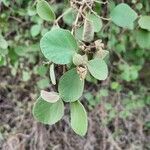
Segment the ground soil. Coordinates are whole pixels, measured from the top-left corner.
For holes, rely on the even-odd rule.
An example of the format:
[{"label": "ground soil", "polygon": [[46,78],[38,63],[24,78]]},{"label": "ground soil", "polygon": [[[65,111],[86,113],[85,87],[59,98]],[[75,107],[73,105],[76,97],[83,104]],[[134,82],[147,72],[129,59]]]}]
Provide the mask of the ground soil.
[{"label": "ground soil", "polygon": [[[121,119],[117,117],[105,127],[102,122],[106,115],[103,104],[98,105],[94,108],[88,112],[89,122],[88,134],[84,137],[80,137],[73,132],[69,126],[69,112],[67,108],[65,114],[62,120],[55,125],[52,126],[44,125],[35,121],[32,115],[32,108],[36,92],[34,86],[36,81],[33,80],[26,83],[22,82],[19,76],[13,77],[10,72],[10,70],[5,68],[1,68],[0,71],[0,149],[5,150],[84,150],[148,150],[150,147],[149,140],[150,142],[150,131],[144,128],[142,122],[149,119],[149,108],[145,108],[136,112],[134,116],[125,120]],[[117,96],[115,94],[111,94],[111,101],[116,100]],[[109,101],[110,97],[109,97],[104,100]]]}]

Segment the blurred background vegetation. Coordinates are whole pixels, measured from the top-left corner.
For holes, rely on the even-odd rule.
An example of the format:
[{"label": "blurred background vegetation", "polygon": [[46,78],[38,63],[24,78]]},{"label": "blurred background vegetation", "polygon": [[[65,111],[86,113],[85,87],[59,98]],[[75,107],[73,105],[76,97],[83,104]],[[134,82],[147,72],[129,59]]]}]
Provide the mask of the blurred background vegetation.
[{"label": "blurred background vegetation", "polygon": [[[53,126],[42,125],[34,120],[31,112],[33,104],[39,93],[39,89],[52,89],[57,88],[51,85],[49,77],[49,66],[44,59],[39,47],[39,43],[40,39],[45,33],[51,29],[52,24],[45,22],[36,14],[35,5],[35,1],[29,0],[1,0],[0,3],[0,149],[7,150],[22,150],[26,149],[41,150],[103,150],[150,150],[150,73],[150,32],[145,30],[141,30],[136,23],[134,30],[126,30],[116,26],[111,22],[103,20],[101,32],[96,33],[95,37],[102,40],[105,44],[105,48],[110,54],[107,62],[109,66],[109,76],[106,81],[100,82],[94,79],[90,75],[86,79],[86,89],[83,94],[82,101],[85,105],[88,112],[89,120],[89,127],[87,135],[82,138],[74,134],[68,125],[69,113],[66,108],[66,114],[62,121]],[[94,9],[99,14],[109,19],[109,14],[116,4],[124,2],[131,6],[139,15],[150,15],[150,0],[109,0],[107,4],[102,4],[96,3]],[[66,9],[70,7],[68,0],[49,0],[49,1],[58,18]],[[61,28],[70,29],[75,19],[75,12],[71,11],[59,21]],[[80,37],[81,31],[80,27],[76,32],[76,37]],[[58,65],[56,74],[58,77],[61,70]]]}]

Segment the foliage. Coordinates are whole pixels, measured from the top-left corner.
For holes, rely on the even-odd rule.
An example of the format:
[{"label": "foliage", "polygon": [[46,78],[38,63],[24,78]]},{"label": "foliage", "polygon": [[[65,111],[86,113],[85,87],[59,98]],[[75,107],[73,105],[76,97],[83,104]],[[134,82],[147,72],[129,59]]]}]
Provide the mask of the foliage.
[{"label": "foliage", "polygon": [[75,68],[68,71],[61,77],[59,82],[58,89],[60,95],[65,102],[73,102],[77,100],[82,96],[84,85],[84,80],[82,81],[77,73],[76,69]]},{"label": "foliage", "polygon": [[[99,58],[95,58],[95,59],[89,61],[88,63],[88,67],[89,71],[93,77],[94,77],[99,80],[105,80],[107,78],[108,74],[108,69],[106,64],[105,61]],[[97,69],[98,68],[100,69]]]},{"label": "foliage", "polygon": [[74,131],[78,134],[82,136],[84,136],[86,134],[87,128],[87,115],[83,105],[78,101],[74,101],[76,102],[71,103],[71,126]]},{"label": "foliage", "polygon": [[39,97],[33,108],[33,114],[36,119],[45,124],[50,124],[50,125],[54,124],[61,119],[64,113],[64,105],[62,101],[63,100],[60,100],[55,103],[51,103],[44,100],[40,97]]},{"label": "foliage", "polygon": [[55,15],[53,11],[51,9],[50,5],[48,4],[49,3],[44,0],[39,0],[37,3],[36,8],[38,15],[43,19],[47,21],[51,21],[55,19]]},{"label": "foliage", "polygon": [[121,27],[132,29],[133,29],[134,25],[134,22],[137,18],[137,14],[131,7],[126,4],[122,3],[122,4],[117,5],[112,11],[110,15],[111,16],[111,20],[117,25]]},{"label": "foliage", "polygon": [[42,52],[47,59],[56,64],[66,64],[71,63],[71,60],[73,56],[78,49],[78,47],[76,41],[69,31],[63,29],[55,28],[48,32],[44,35],[40,42],[40,45]]},{"label": "foliage", "polygon": [[[150,54],[150,18],[147,13],[150,12],[150,4],[148,4],[144,1],[140,2],[135,1],[128,3],[122,3],[118,4],[114,1],[105,4],[96,0],[92,3],[86,2],[73,5],[83,8],[79,11],[76,7],[72,7],[68,1],[56,4],[54,3],[50,4],[44,0],[39,0],[34,3],[28,0],[16,1],[14,6],[11,1],[2,0],[2,4],[6,7],[12,6],[13,10],[0,14],[0,28],[4,28],[2,32],[0,29],[0,66],[10,66],[12,75],[16,76],[18,72],[21,72],[22,80],[27,82],[33,79],[32,75],[38,75],[39,77],[36,86],[41,89],[41,93],[33,108],[33,116],[40,122],[47,124],[53,124],[57,122],[63,117],[64,111],[64,103],[69,102],[71,111],[71,126],[76,133],[82,136],[86,135],[87,125],[87,115],[84,107],[80,102],[81,97],[87,99],[89,108],[91,108],[101,103],[102,97],[108,96],[108,92],[106,89],[102,89],[95,97],[89,92],[84,94],[84,85],[86,88],[87,82],[94,83],[101,83],[101,80],[109,81],[109,88],[116,93],[123,92],[126,85],[128,86],[129,82],[132,82],[134,86],[140,89],[139,79],[144,65],[149,58]],[[127,117],[132,115],[131,110],[138,107],[139,105],[144,107],[148,103],[136,101],[134,106],[129,100],[126,99],[125,110],[119,113],[119,117]],[[105,103],[106,110],[108,111],[108,117],[106,122],[111,121],[117,114],[110,103]],[[52,92],[43,91],[43,89],[49,88],[50,83],[54,85],[56,91],[58,86],[58,92]],[[38,64],[37,61],[44,60],[43,55],[46,59],[45,65]],[[12,24],[7,24],[7,19],[12,19]],[[101,11],[108,5],[108,12]],[[32,69],[27,67],[26,63],[33,65]],[[62,68],[63,73],[59,71],[58,67]],[[14,35],[14,39],[12,40],[10,35]],[[49,71],[50,81],[47,75]],[[42,36],[40,43],[38,39]],[[18,18],[11,17],[13,16],[18,16]],[[21,28],[17,28],[20,24]],[[110,53],[110,60],[108,54],[108,53]],[[143,95],[142,99],[146,99]],[[22,10],[20,6],[24,7]],[[101,39],[103,39],[103,44]],[[41,48],[41,53],[39,53]]]}]

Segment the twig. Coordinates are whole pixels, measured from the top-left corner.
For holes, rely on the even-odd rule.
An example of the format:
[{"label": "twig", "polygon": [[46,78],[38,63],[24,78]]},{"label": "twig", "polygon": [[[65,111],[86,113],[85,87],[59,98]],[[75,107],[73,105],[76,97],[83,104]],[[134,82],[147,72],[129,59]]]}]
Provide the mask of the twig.
[{"label": "twig", "polygon": [[123,62],[125,64],[129,65],[122,57],[121,55],[114,50],[113,52],[117,55],[121,62]]},{"label": "twig", "polygon": [[18,22],[22,23],[22,20],[13,16],[8,17],[15,20]]},{"label": "twig", "polygon": [[64,13],[63,13],[55,20],[54,24],[58,24],[59,20],[65,15],[70,12],[72,8],[67,9]]},{"label": "twig", "polygon": [[90,6],[86,1],[86,5],[90,10],[91,12],[99,18],[103,20],[110,21],[112,19],[108,18],[105,18],[101,16],[98,15]]},{"label": "twig", "polygon": [[77,26],[78,21],[81,14],[82,14],[82,10],[84,6],[85,2],[85,0],[83,0],[82,3],[82,4],[79,9],[75,20],[74,25],[71,32],[73,34]]},{"label": "twig", "polygon": [[97,0],[94,0],[94,2],[96,2],[100,4],[105,4],[103,5],[110,3],[108,1],[104,2],[101,2]]},{"label": "twig", "polygon": [[111,144],[117,149],[115,150],[122,150],[112,136],[112,135],[108,128],[105,128],[107,133],[109,137],[108,139]]}]

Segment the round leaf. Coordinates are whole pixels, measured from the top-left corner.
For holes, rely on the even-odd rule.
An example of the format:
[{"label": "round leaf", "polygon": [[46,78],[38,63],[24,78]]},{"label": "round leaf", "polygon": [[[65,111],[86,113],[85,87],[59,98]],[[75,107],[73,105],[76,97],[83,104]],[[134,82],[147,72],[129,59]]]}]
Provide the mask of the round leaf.
[{"label": "round leaf", "polygon": [[99,17],[94,14],[89,14],[87,17],[89,20],[93,22],[94,32],[99,32],[101,30],[102,26],[102,21]]},{"label": "round leaf", "polygon": [[49,87],[49,79],[47,78],[43,78],[45,79],[42,79],[37,82],[37,86],[41,89],[43,89]]},{"label": "round leaf", "polygon": [[71,126],[75,133],[77,133],[79,135],[84,136],[86,134],[88,125],[87,116],[87,115],[86,111],[84,107],[80,102],[81,101],[77,101],[72,103],[71,104]]},{"label": "round leaf", "polygon": [[108,74],[108,69],[107,65],[104,60],[97,58],[94,59],[89,61],[88,63],[88,67],[89,71],[93,77],[94,77],[99,80],[105,80],[107,78]]},{"label": "round leaf", "polygon": [[30,4],[28,7],[27,12],[29,16],[33,16],[36,15],[36,10],[34,6]]},{"label": "round leaf", "polygon": [[83,59],[82,55],[76,53],[73,57],[73,63],[77,66],[81,65],[83,63]]},{"label": "round leaf", "polygon": [[43,19],[47,21],[53,21],[55,19],[55,15],[50,6],[49,3],[44,0],[39,0],[37,3],[36,8],[38,15]]},{"label": "round leaf", "polygon": [[120,3],[122,4],[117,5],[111,12],[110,16],[112,21],[117,25],[124,28],[133,29],[134,27],[134,22],[137,18],[138,17],[137,14],[131,7],[124,3]]},{"label": "round leaf", "polygon": [[27,81],[30,80],[31,76],[30,72],[28,71],[23,71],[22,74],[22,79],[23,81]]},{"label": "round leaf", "polygon": [[76,18],[76,14],[77,14],[74,9],[70,8],[64,11],[65,16],[64,14],[63,19],[63,20],[67,25],[71,26]]},{"label": "round leaf", "polygon": [[53,103],[57,102],[60,98],[58,94],[59,93],[53,92],[49,92],[42,90],[41,91],[41,98],[46,101],[52,103]]},{"label": "round leaf", "polygon": [[88,60],[87,55],[81,55],[76,53],[73,57],[73,62],[76,66],[88,64],[87,63]]},{"label": "round leaf", "polygon": [[60,96],[65,102],[71,102],[75,101],[81,97],[83,92],[84,86],[84,80],[80,80],[80,78],[78,74],[77,73],[76,69],[74,69],[76,68],[72,69],[68,71],[61,77],[59,82],[58,89]]},{"label": "round leaf", "polygon": [[8,49],[4,49],[0,48],[0,55],[4,57],[9,53]]},{"label": "round leaf", "polygon": [[149,30],[150,32],[150,16],[142,16],[139,20],[138,22],[139,26],[143,29]]},{"label": "round leaf", "polygon": [[149,32],[145,30],[139,30],[137,31],[136,31],[135,35],[136,41],[141,48],[145,48],[149,49],[150,47],[150,32]]},{"label": "round leaf", "polygon": [[8,43],[7,42],[1,34],[0,36],[0,48],[5,49],[9,48],[8,47]]},{"label": "round leaf", "polygon": [[63,100],[60,100],[55,103],[52,103],[54,104],[45,101],[40,97],[39,97],[33,108],[33,115],[37,121],[41,122],[42,123],[51,125],[56,123],[57,122],[63,117],[64,113],[64,105],[62,101]]},{"label": "round leaf", "polygon": [[40,43],[40,45],[42,52],[47,59],[57,64],[67,64],[71,62],[72,60],[73,55],[74,55],[78,48],[77,43],[75,39],[72,35],[68,30],[66,30],[59,28],[55,28],[45,34],[41,40]]},{"label": "round leaf", "polygon": [[32,26],[30,31],[32,36],[33,37],[37,36],[40,32],[41,28],[41,25],[37,25],[39,24],[35,25]]}]

